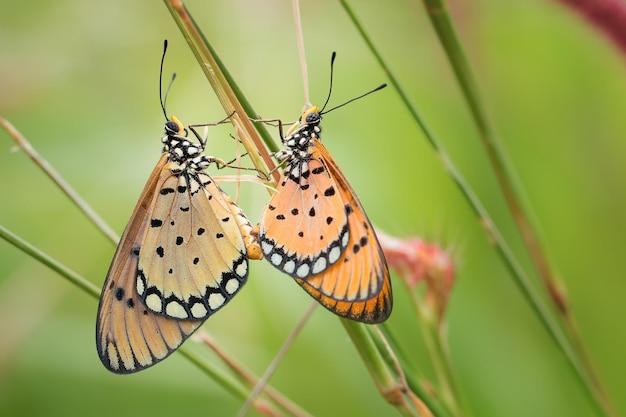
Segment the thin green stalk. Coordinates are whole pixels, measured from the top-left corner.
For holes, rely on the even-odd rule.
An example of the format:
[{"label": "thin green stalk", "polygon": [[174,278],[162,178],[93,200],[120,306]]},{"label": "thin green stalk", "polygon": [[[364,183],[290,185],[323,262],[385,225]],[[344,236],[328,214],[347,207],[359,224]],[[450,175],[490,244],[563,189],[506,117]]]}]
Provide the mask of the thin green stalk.
[{"label": "thin green stalk", "polygon": [[442,339],[443,335],[439,331],[438,321],[433,312],[420,300],[415,292],[408,290],[412,298],[412,303],[417,315],[424,339],[425,344],[428,350],[439,384],[441,398],[449,411],[454,416],[461,417],[463,414],[459,405],[459,394],[455,383],[456,378],[454,374],[449,356],[445,347],[445,343]]},{"label": "thin green stalk", "polygon": [[554,273],[543,249],[537,227],[533,227],[530,219],[531,211],[527,202],[522,189],[489,120],[472,70],[456,32],[444,1],[440,0],[423,0],[431,22],[434,27],[450,63],[477,128],[481,140],[508,205],[533,262],[549,293],[558,311],[567,316],[569,310],[566,295],[563,291],[563,284]]},{"label": "thin green stalk", "polygon": [[[235,82],[217,56],[214,49],[208,42],[180,0],[164,0],[172,15],[205,73],[227,113],[234,109],[233,120],[239,115],[247,115],[253,118],[256,114],[237,86]],[[363,349],[363,341],[357,337],[353,340],[369,369],[372,363],[377,363],[380,355],[375,345],[371,344],[372,349]],[[251,149],[247,149],[251,155],[258,152],[264,159],[266,166],[272,167],[267,149],[259,141],[255,140],[256,132],[249,132],[251,139]],[[266,138],[262,129],[261,133],[265,143],[271,151],[276,151],[274,141],[270,138]],[[242,117],[238,123],[248,132],[247,125],[252,126],[248,118]],[[278,180],[278,171],[274,171],[274,180]],[[253,160],[257,168],[261,169],[257,162]],[[257,124],[257,128],[263,128]],[[269,161],[265,159],[266,154]]]},{"label": "thin green stalk", "polygon": [[429,128],[409,99],[405,91],[367,34],[346,0],[339,0],[372,53],[388,76],[390,81],[413,118],[425,135],[442,161],[444,167],[470,205],[488,236],[488,240],[493,246],[505,265],[518,288],[552,338],[563,353],[582,386],[591,403],[599,413],[606,416],[611,415],[604,409],[602,398],[595,389],[593,378],[588,371],[583,360],[574,348],[542,299],[533,287],[529,278],[521,266],[472,188],[458,170],[449,157],[447,152],[439,140]]},{"label": "thin green stalk", "polygon": [[119,237],[110,227],[80,196],[60,175],[32,146],[20,132],[6,119],[0,117],[0,124],[27,155],[66,195],[87,217],[103,234],[115,243],[119,241]]},{"label": "thin green stalk", "polygon": [[[216,341],[206,332],[201,331],[195,336],[201,341],[214,351],[214,352],[238,378],[242,382],[250,388],[254,388],[258,384],[259,378],[228,354],[227,350],[218,345]],[[268,385],[263,387],[263,394],[290,414],[296,417],[311,417],[311,415],[272,387]]]},{"label": "thin green stalk", "polygon": [[308,322],[313,312],[318,305],[314,300],[291,332],[263,374],[253,385],[253,389],[246,400],[246,401],[239,411],[236,417],[242,417],[246,415],[250,407],[261,393],[265,391],[266,386],[269,380],[279,366],[287,352],[301,332],[304,327]]},{"label": "thin green stalk", "polygon": [[395,379],[392,374],[377,346],[367,331],[364,324],[345,319],[340,319],[341,322],[360,355],[373,380],[382,396],[391,404],[396,407],[401,414],[408,416],[415,416],[419,415],[415,409],[409,407],[403,396],[402,388]]},{"label": "thin green stalk", "polygon": [[580,337],[569,303],[564,283],[557,274],[545,246],[538,223],[521,185],[517,179],[498,138],[489,120],[477,83],[461,42],[458,36],[444,0],[423,0],[431,22],[445,51],[477,128],[482,142],[506,201],[534,265],[557,312],[561,313],[565,330],[589,377],[590,387],[608,415],[615,415],[614,410],[606,392],[603,388],[596,371]]},{"label": "thin green stalk", "polygon": [[547,258],[537,228],[531,225],[536,222],[521,186],[515,175],[496,135],[490,123],[473,73],[444,2],[439,0],[424,0],[428,14],[445,51],[477,128],[481,140],[491,163],[504,196],[533,262],[555,306],[560,313],[567,316],[570,311],[563,283],[553,271]]},{"label": "thin green stalk", "polygon": [[[231,120],[256,168],[265,173],[273,170],[274,164],[263,143],[273,152],[279,150],[263,124],[257,124],[256,129],[250,119],[258,117],[251,106],[218,56],[180,0],[164,0],[164,2],[197,59],[217,97],[227,114],[231,115]],[[278,171],[273,171],[275,182],[279,179]],[[263,139],[262,142],[259,133]]]},{"label": "thin green stalk", "polygon": [[[419,381],[419,378],[426,379],[423,375],[422,377],[417,369],[410,372],[406,371],[408,362],[406,353],[403,352],[401,346],[397,342],[391,333],[387,325],[384,323],[378,327],[397,356],[401,366],[405,372],[404,375],[408,388],[412,391],[422,400],[435,416],[440,417],[452,417],[453,415],[441,402],[439,396],[433,395],[432,390],[424,387],[424,384]],[[388,366],[392,369],[394,360],[386,350],[381,341],[374,337],[372,337]]]},{"label": "thin green stalk", "polygon": [[[100,298],[100,289],[83,277],[62,264],[42,251],[7,229],[0,225],[0,238],[2,238],[20,250],[56,272],[61,276],[96,299]],[[178,349],[179,352],[228,391],[235,396],[245,400],[248,394],[247,388],[234,380],[223,372],[183,346]],[[265,403],[264,407],[268,407]]]},{"label": "thin green stalk", "polygon": [[[240,399],[245,400],[248,394],[248,388],[238,382],[218,368],[213,367],[199,355],[192,351],[181,346],[178,351],[195,365],[202,371],[221,386],[227,388],[232,394]],[[261,413],[270,416],[280,416],[281,414],[265,401],[257,399],[254,403],[256,409]]]},{"label": "thin green stalk", "polygon": [[17,248],[45,265],[93,297],[99,298],[100,294],[100,289],[80,275],[65,266],[45,253],[10,231],[4,227],[0,225],[0,237]]}]

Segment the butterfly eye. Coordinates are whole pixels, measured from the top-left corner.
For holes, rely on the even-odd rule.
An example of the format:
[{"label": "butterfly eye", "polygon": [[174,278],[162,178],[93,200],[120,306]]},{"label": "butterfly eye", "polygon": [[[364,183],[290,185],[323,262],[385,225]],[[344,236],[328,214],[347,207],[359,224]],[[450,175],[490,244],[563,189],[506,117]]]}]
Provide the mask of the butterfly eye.
[{"label": "butterfly eye", "polygon": [[167,134],[176,134],[180,133],[180,129],[178,124],[173,121],[169,120],[165,125],[165,129]]},{"label": "butterfly eye", "polygon": [[307,124],[315,124],[321,122],[321,116],[319,112],[314,112],[307,114],[305,120]]}]

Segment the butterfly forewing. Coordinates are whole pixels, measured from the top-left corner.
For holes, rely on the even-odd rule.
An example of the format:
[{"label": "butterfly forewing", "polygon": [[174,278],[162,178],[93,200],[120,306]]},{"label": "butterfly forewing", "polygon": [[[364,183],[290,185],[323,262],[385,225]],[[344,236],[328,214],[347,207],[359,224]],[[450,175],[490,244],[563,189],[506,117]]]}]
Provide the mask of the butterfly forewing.
[{"label": "butterfly forewing", "polygon": [[216,185],[208,174],[183,171],[179,176],[173,175],[171,170],[166,169],[162,172],[164,177],[150,217],[150,226],[147,230],[137,272],[137,293],[151,311],[179,319],[204,319],[221,307],[232,298],[245,282],[248,272],[246,250],[237,220],[231,209],[230,198]]},{"label": "butterfly forewing", "polygon": [[124,232],[107,275],[99,304],[96,333],[98,354],[105,367],[116,373],[129,373],[138,371],[155,364],[169,355],[191,334],[201,325],[202,321],[175,320],[153,313],[142,304],[135,292],[135,279],[141,242],[148,226],[147,212],[154,199],[158,179],[167,159],[165,153],[153,171]]},{"label": "butterfly forewing", "polygon": [[266,257],[275,267],[296,278],[303,278],[323,271],[338,260],[347,244],[349,235],[345,207],[337,191],[337,185],[321,159],[296,160],[288,164],[282,176],[277,190],[271,199],[262,218],[260,231],[261,235],[261,246]]}]

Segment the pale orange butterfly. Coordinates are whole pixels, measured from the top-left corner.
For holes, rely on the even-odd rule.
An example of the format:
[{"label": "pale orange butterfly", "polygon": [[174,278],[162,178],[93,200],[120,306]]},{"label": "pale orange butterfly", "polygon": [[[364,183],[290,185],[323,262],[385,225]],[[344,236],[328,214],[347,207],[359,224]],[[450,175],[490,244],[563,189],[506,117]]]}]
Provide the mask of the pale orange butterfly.
[{"label": "pale orange butterfly", "polygon": [[241,210],[204,170],[218,159],[203,155],[205,143],[198,135],[198,144],[191,142],[186,136],[187,131],[176,117],[172,117],[165,125],[164,147],[162,155],[147,182],[122,236],[108,272],[100,299],[96,329],[97,349],[100,359],[107,369],[116,373],[131,373],[147,368],[162,360],[179,347],[208,317],[226,304],[241,288],[248,277],[248,257],[259,259],[262,255],[251,233],[252,227]]},{"label": "pale orange butterfly", "polygon": [[315,106],[304,111],[298,122],[292,126],[282,140],[287,148],[275,154],[278,160],[286,163],[276,191],[264,211],[259,228],[259,239],[263,253],[272,265],[290,276],[325,307],[339,316],[366,323],[380,323],[388,318],[392,309],[392,293],[388,267],[382,250],[369,219],[350,184],[320,139],[322,110]]}]

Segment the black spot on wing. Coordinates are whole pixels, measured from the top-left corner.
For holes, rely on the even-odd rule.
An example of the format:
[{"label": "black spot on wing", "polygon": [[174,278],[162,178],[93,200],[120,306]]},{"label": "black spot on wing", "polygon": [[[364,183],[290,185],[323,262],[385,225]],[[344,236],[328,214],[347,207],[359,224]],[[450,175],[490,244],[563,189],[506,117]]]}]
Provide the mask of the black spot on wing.
[{"label": "black spot on wing", "polygon": [[122,287],[118,287],[115,291],[114,297],[115,295],[116,300],[121,301],[124,297],[125,292],[123,288]]}]

